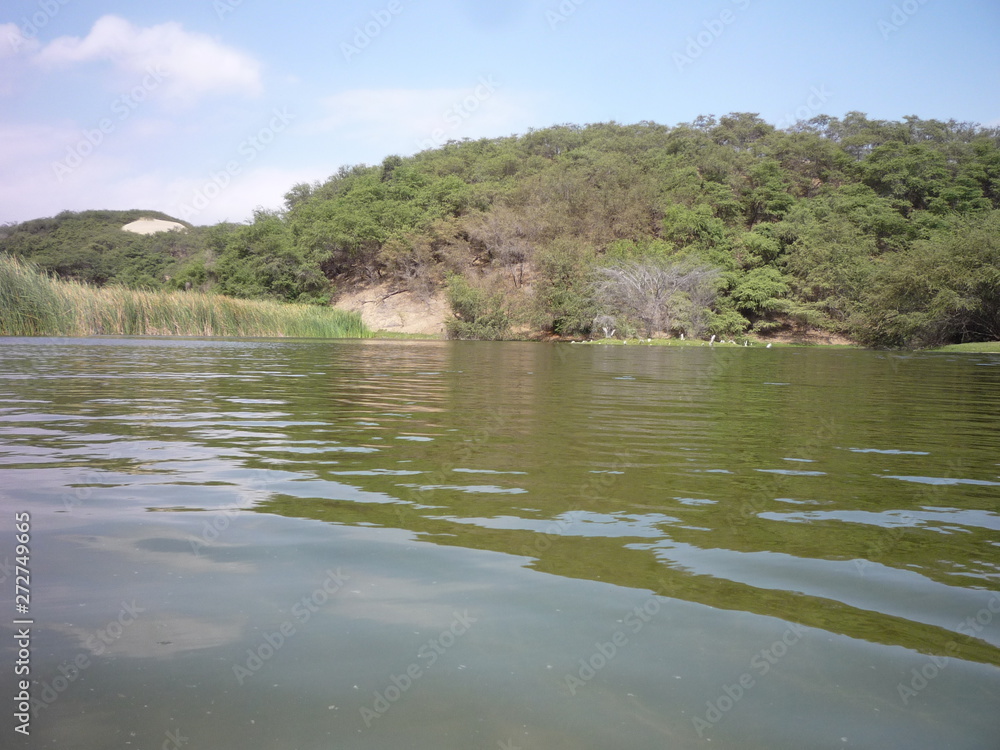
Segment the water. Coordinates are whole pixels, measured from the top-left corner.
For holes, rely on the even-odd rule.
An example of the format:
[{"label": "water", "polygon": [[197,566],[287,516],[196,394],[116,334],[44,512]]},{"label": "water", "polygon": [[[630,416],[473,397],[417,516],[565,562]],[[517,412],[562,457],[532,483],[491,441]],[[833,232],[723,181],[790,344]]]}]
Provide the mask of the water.
[{"label": "water", "polygon": [[[14,562],[14,512],[31,513],[31,739],[16,734],[10,709],[3,716],[4,747],[247,748],[1000,748],[1000,358],[994,355],[897,354],[844,350],[725,349],[368,341],[328,342],[7,339],[0,342],[0,484],[4,562]],[[8,710],[16,693],[13,577],[3,587],[3,687]]]}]

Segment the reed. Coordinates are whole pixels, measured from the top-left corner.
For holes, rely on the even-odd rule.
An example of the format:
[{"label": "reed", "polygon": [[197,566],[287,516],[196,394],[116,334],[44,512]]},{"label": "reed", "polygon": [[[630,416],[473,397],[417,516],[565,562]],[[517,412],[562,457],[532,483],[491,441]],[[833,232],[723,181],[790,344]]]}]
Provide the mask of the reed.
[{"label": "reed", "polygon": [[359,338],[372,336],[357,314],[332,308],[233,298],[218,295],[190,292],[147,291],[115,286],[99,288],[73,281],[56,280],[40,272],[37,268],[14,257],[0,254],[0,335],[15,336],[168,335],[179,336],[234,337]]}]

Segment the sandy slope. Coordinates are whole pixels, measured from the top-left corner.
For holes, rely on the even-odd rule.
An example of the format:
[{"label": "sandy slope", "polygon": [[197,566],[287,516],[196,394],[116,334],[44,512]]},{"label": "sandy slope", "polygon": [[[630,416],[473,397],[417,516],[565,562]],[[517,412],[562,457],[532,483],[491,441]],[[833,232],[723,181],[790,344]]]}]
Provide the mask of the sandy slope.
[{"label": "sandy slope", "polygon": [[334,304],[337,308],[359,312],[366,325],[373,330],[383,330],[402,333],[443,334],[445,330],[444,322],[449,309],[442,290],[427,299],[408,291],[394,291],[386,283],[352,290],[341,295]]},{"label": "sandy slope", "polygon": [[121,230],[143,235],[148,235],[165,231],[182,231],[187,228],[181,223],[151,218],[142,218],[123,226]]}]

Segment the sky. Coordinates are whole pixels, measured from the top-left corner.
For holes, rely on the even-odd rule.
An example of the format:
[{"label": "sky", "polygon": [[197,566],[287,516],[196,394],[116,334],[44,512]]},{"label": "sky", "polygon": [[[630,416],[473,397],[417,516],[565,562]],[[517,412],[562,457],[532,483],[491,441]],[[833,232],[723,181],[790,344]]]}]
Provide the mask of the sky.
[{"label": "sky", "polygon": [[899,120],[906,115],[1000,126],[1000,3],[994,0],[378,0],[365,1],[179,0],[140,3],[109,0],[5,0],[0,9],[0,224],[50,216],[64,210],[155,209],[196,224],[250,220],[255,208],[279,209],[294,184],[326,180],[342,166],[379,163],[389,154],[409,155],[454,139],[509,136],[556,124],[652,121],[671,126],[703,116],[750,111],[781,127],[821,114],[867,113],[872,118]]}]

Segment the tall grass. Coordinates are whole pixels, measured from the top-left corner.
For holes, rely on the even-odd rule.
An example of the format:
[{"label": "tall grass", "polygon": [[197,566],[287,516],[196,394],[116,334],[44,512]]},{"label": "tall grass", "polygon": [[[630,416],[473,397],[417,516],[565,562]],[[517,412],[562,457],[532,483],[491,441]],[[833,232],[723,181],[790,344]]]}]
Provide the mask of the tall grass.
[{"label": "tall grass", "polygon": [[359,338],[372,335],[357,314],[331,308],[239,299],[193,292],[146,291],[117,287],[98,288],[76,282],[51,279],[33,266],[11,256],[0,255],[0,335],[55,335],[66,336],[113,335],[166,335],[189,336]]}]

